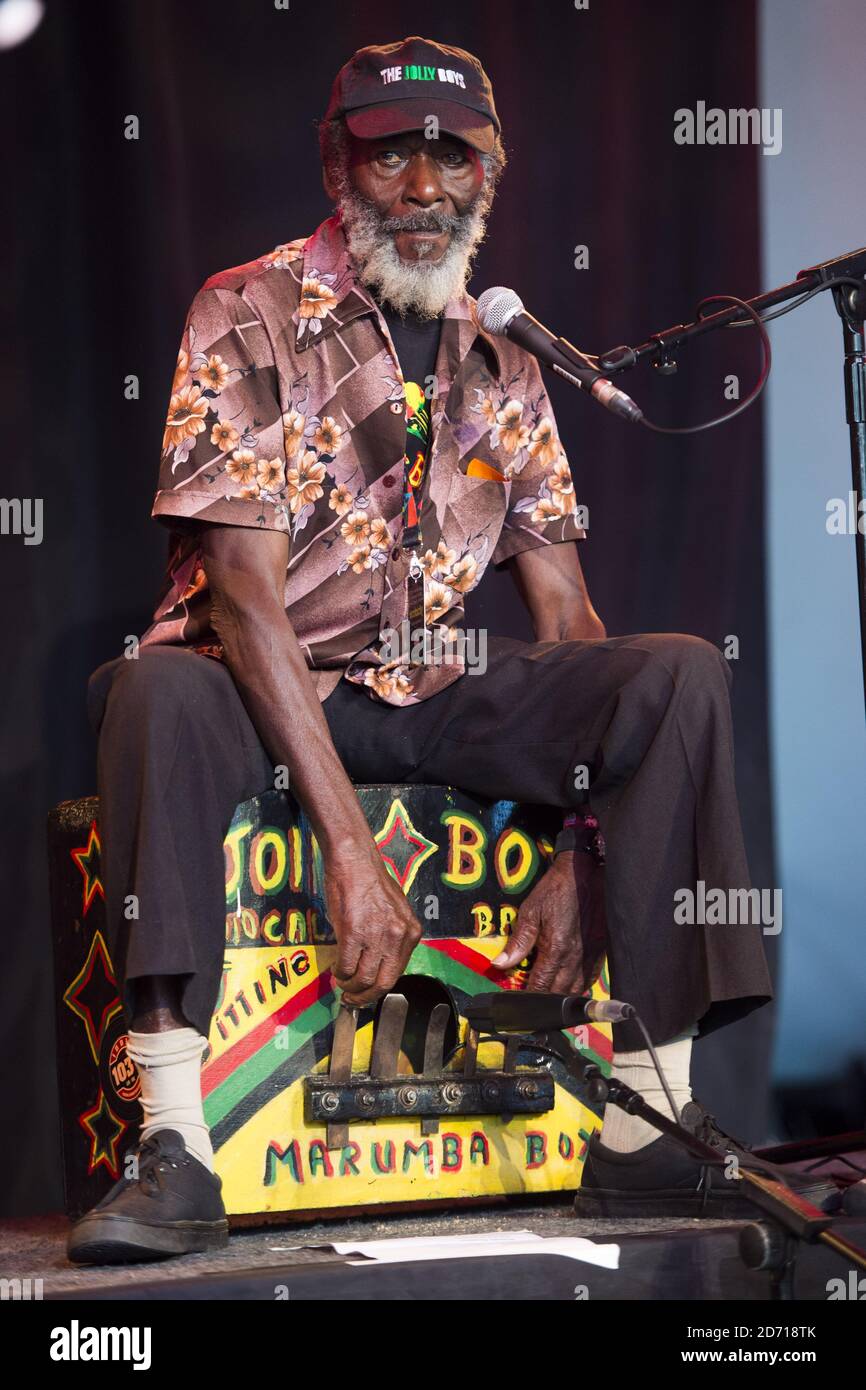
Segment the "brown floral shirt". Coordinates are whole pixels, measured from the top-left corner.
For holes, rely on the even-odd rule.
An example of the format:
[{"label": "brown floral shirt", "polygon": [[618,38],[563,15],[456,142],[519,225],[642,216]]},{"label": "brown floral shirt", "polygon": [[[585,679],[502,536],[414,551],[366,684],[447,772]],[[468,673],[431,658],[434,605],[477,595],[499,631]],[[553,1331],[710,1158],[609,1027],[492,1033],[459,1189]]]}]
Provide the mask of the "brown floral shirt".
[{"label": "brown floral shirt", "polygon": [[[393,704],[412,703],[431,695],[464,673],[463,659],[417,663],[380,655],[383,632],[405,627],[410,556],[400,545],[407,406],[399,363],[384,317],[354,274],[338,215],[323,223],[311,237],[285,244],[256,260],[210,277],[192,300],[183,334],[164,434],[158,488],[151,514],[172,529],[167,571],[152,622],[140,644],[175,643],[222,660],[222,647],[209,622],[210,603],[197,526],[200,521],[282,531],[290,538],[284,604],[322,700],[342,677],[366,687],[371,697]],[[424,483],[422,536],[417,558],[424,572],[425,621],[447,638],[462,624],[464,595],[478,584],[486,568],[531,547],[585,538],[576,513],[573,482],[536,360],[506,339],[491,340],[475,323],[471,296],[451,300],[444,313],[431,400],[431,445]]]}]

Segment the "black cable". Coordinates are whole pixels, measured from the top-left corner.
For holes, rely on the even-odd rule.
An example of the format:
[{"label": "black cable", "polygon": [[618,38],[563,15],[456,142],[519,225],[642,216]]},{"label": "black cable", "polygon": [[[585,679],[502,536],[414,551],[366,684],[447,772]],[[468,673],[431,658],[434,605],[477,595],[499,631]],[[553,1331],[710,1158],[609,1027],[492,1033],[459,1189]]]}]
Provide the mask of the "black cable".
[{"label": "black cable", "polygon": [[[670,1108],[677,1124],[683,1129],[681,1114],[677,1106],[647,1028],[639,1014],[635,1013],[633,1017],[642,1034]],[[521,1035],[521,1045],[563,1065],[565,1061],[557,1052],[535,1038],[531,1034]],[[789,1190],[792,1190],[787,1174],[771,1165],[765,1163],[754,1155],[754,1165],[757,1170],[770,1170],[778,1181]],[[494,1033],[479,1033],[478,1046],[486,1042],[507,1043],[513,1035],[506,1035]],[[447,1065],[458,1052],[465,1049],[465,1042],[457,1042],[443,1060],[443,1065]],[[727,1159],[721,1155],[718,1161],[720,1167]],[[739,1141],[733,1140],[737,1144],[740,1148]]]},{"label": "black cable", "polygon": [[[758,316],[763,323],[767,323],[792,311],[817,295],[830,286],[822,284],[814,287],[788,303],[770,312]],[[751,328],[753,324],[751,319],[735,320],[721,326],[725,329],[730,328]],[[696,320],[701,322],[704,316],[698,311]]]},{"label": "black cable", "polygon": [[639,1014],[635,1013],[633,1017],[641,1031],[663,1089],[677,1124],[682,1127],[682,1121],[679,1109],[676,1104],[647,1029]]},{"label": "black cable", "polygon": [[[497,1042],[506,1043],[509,1039],[509,1035],[500,1035],[493,1033],[490,1034],[480,1033],[477,1040],[477,1047],[484,1043]],[[461,1042],[459,1039],[443,1058],[443,1067],[447,1065],[456,1055],[458,1052],[466,1050],[467,1044],[464,1038]]]},{"label": "black cable", "polygon": [[761,317],[747,302],[731,295],[714,295],[706,298],[699,303],[697,310],[698,319],[705,305],[720,302],[735,304],[747,313],[751,321],[760,333],[762,350],[762,366],[758,383],[744,400],[732,410],[712,419],[690,427],[667,427],[655,424],[644,416],[640,418],[640,423],[654,432],[672,435],[685,435],[701,432],[730,420],[741,413],[754,403],[765,388],[770,373],[772,362],[772,351],[769,337]]},{"label": "black cable", "polygon": [[[758,314],[761,322],[766,323],[776,319],[792,311],[826,290],[843,285],[852,285],[863,290],[864,282],[854,277],[841,277],[813,287],[795,299],[780,307],[765,314]],[[731,328],[737,329],[754,327],[754,322],[751,317],[744,320],[735,320],[721,326],[726,329]],[[605,371],[601,361],[601,355],[584,352],[583,355],[600,371]],[[700,305],[695,320],[701,322],[705,316],[700,314]],[[706,299],[702,304],[712,302]]]},{"label": "black cable", "polygon": [[[633,1017],[642,1032],[660,1081],[677,1122],[682,1129],[682,1119],[674,1101],[654,1047],[650,1038],[646,1027],[639,1014],[635,1013]],[[754,1161],[752,1165],[746,1163],[742,1165],[748,1168],[753,1166],[757,1171],[770,1171],[772,1176],[790,1191],[793,1191],[788,1175],[774,1165],[767,1163],[756,1155],[751,1155]],[[737,1140],[732,1140],[736,1145],[745,1149],[750,1153],[747,1147]]]},{"label": "black cable", "polygon": [[701,432],[732,419],[753,404],[763,391],[769,377],[772,363],[772,350],[765,324],[799,307],[818,294],[842,285],[851,285],[864,289],[863,281],[855,277],[843,276],[815,286],[787,304],[766,314],[759,314],[749,303],[731,295],[716,295],[707,297],[700,302],[696,311],[696,322],[700,322],[708,316],[702,312],[708,305],[722,303],[735,304],[747,314],[747,319],[732,321],[722,326],[726,328],[746,328],[757,327],[761,336],[762,354],[762,369],[757,385],[741,403],[732,410],[710,420],[691,427],[666,427],[655,424],[643,416],[639,422],[654,432],[677,435],[683,435]]},{"label": "black cable", "polygon": [[[814,287],[797,298],[777,309],[759,316],[762,322],[766,323],[784,315],[797,308],[820,293],[844,284],[853,285],[859,288],[864,288],[864,282],[854,277],[840,277],[840,278],[822,283]],[[752,321],[750,319],[733,321],[722,326],[726,328],[749,328],[753,326]],[[702,317],[699,312],[697,318],[699,322]]]}]

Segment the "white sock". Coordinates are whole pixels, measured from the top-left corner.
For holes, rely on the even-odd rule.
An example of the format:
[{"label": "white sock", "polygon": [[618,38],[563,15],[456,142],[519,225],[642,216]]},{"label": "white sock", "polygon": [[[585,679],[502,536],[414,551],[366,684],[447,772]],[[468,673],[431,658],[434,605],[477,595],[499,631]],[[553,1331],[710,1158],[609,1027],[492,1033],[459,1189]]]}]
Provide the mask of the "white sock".
[{"label": "white sock", "polygon": [[171,1129],[181,1134],[188,1150],[213,1173],[214,1157],[208,1128],[204,1120],[201,1090],[201,1057],[208,1040],[191,1027],[180,1027],[165,1032],[145,1033],[129,1031],[127,1052],[138,1068],[141,1080],[141,1101],[143,1113],[142,1139],[148,1139],[156,1130]]},{"label": "white sock", "polygon": [[[612,1074],[639,1093],[649,1104],[670,1118],[675,1118],[661,1085],[649,1050],[613,1053]],[[661,1137],[660,1132],[639,1117],[630,1115],[616,1105],[608,1104],[605,1109],[600,1140],[605,1146],[620,1153],[633,1152]],[[692,1044],[696,1029],[655,1049],[679,1111],[691,1099],[690,1072]]]}]

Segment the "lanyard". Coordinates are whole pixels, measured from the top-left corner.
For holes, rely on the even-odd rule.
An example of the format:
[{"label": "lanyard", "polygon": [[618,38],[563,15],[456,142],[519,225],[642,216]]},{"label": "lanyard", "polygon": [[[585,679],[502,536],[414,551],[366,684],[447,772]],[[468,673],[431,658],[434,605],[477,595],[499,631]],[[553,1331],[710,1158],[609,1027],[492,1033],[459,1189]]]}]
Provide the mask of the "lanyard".
[{"label": "lanyard", "polygon": [[421,542],[421,494],[430,448],[430,403],[417,383],[408,380],[405,384],[407,418],[406,441],[404,460],[403,523],[403,550],[416,552]]},{"label": "lanyard", "polygon": [[405,382],[407,414],[406,450],[404,460],[403,524],[402,541],[403,552],[411,555],[407,583],[408,592],[407,613],[412,643],[414,648],[416,631],[423,630],[423,650],[426,662],[427,642],[425,575],[420,561],[422,500],[420,496],[430,450],[430,403],[416,382]]}]

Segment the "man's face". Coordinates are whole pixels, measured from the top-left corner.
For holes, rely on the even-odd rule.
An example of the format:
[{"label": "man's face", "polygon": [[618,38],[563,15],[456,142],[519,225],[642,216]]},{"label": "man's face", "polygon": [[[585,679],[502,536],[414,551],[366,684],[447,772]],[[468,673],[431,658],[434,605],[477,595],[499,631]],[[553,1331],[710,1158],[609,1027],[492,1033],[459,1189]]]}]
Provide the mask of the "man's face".
[{"label": "man's face", "polygon": [[385,218],[400,219],[409,225],[392,233],[395,248],[401,260],[408,263],[437,263],[445,256],[452,239],[452,230],[441,225],[441,214],[446,219],[463,216],[469,209],[484,183],[484,169],[475,149],[456,137],[444,135],[437,139],[428,139],[422,130],[373,140],[362,140],[350,135],[349,160],[349,178],[353,188]]},{"label": "man's face", "polygon": [[358,140],[347,131],[343,157],[330,168],[331,190],[342,218],[348,249],[363,284],[382,302],[387,302],[402,313],[412,312],[425,319],[441,315],[450,299],[463,295],[475,252],[483,238],[495,183],[486,162],[472,147],[451,135],[428,141],[422,130],[375,140]]}]

